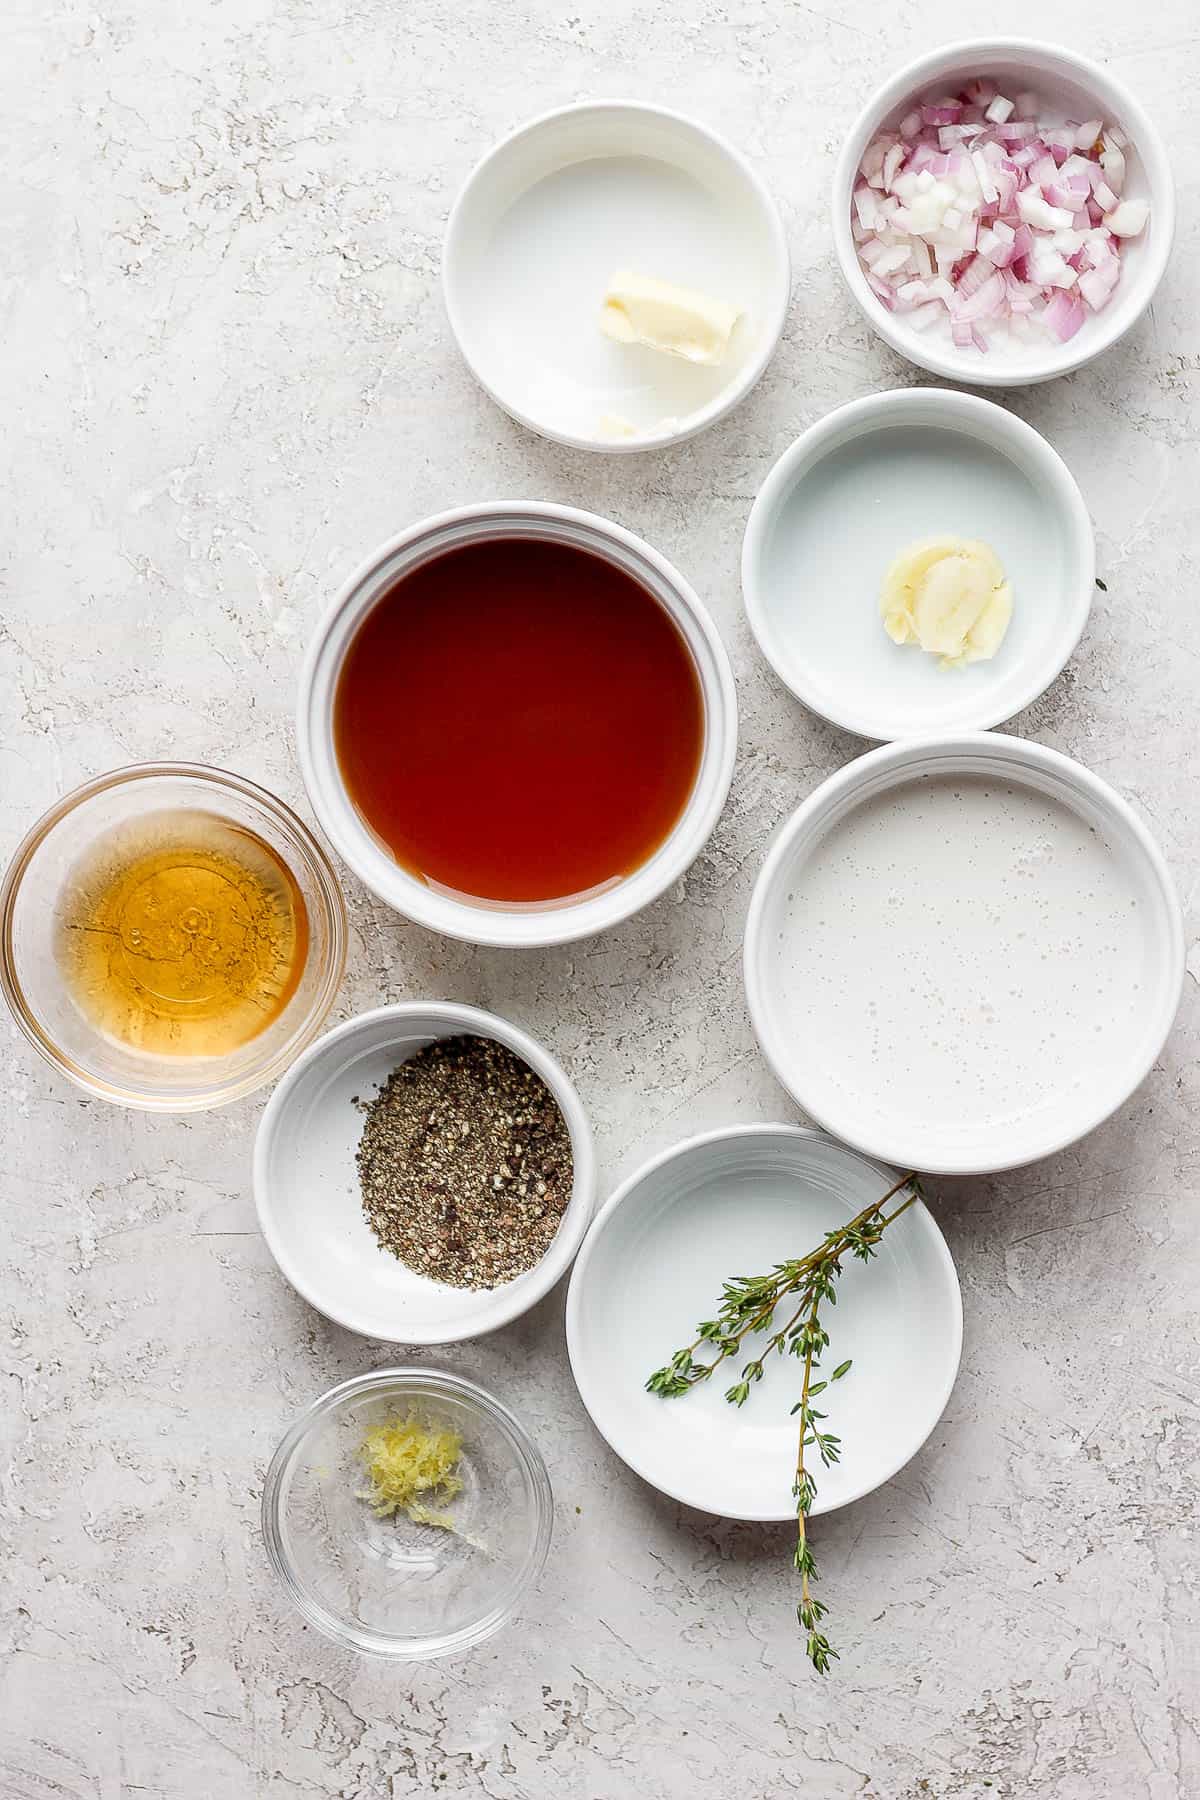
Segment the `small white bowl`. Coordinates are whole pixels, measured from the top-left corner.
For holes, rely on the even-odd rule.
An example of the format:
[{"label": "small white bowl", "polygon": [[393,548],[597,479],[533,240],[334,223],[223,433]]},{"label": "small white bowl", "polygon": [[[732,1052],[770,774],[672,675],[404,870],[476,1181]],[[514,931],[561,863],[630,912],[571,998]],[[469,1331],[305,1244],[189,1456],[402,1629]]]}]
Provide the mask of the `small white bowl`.
[{"label": "small white bowl", "polygon": [[[874,330],[900,354],[936,375],[975,386],[1008,387],[1041,382],[1077,369],[1113,345],[1135,324],[1150,303],[1168,262],[1175,229],[1174,185],[1166,149],[1147,112],[1112,73],[1067,49],[1035,41],[1016,38],[957,41],[901,68],[867,104],[847,136],[836,165],[832,194],[833,233],[836,255],[847,286]],[[1123,245],[1121,279],[1107,308],[1088,316],[1078,333],[1063,345],[1047,334],[1045,347],[1017,338],[1006,344],[998,332],[987,354],[964,350],[911,327],[900,312],[889,313],[867,283],[851,232],[851,195],[862,154],[880,130],[896,125],[917,99],[929,99],[980,75],[996,80],[1003,90],[1033,90],[1052,113],[1083,120],[1099,116],[1128,135],[1126,197],[1148,200],[1152,212],[1145,232]]]},{"label": "small white bowl", "polygon": [[[297,717],[299,759],[310,801],[332,845],[363,883],[387,904],[426,927],[469,942],[502,947],[540,947],[587,937],[617,924],[659,897],[689,866],[705,844],[723,807],[733,770],[737,736],[736,693],[728,657],[713,622],[694,590],[664,557],[644,541],[610,521],[573,508],[538,502],[500,501],[463,507],[422,521],[384,544],[351,577],[316,628],[301,675]],[[559,903],[515,905],[468,900],[436,889],[401,867],[365,823],[348,796],[338,764],[333,733],[334,700],[341,664],[357,629],[373,605],[403,575],[454,546],[523,536],[573,546],[607,559],[643,585],[672,617],[694,659],[704,704],[704,738],[699,771],[685,808],[669,836],[643,865],[604,891]]]},{"label": "small white bowl", "polygon": [[1185,944],[1178,898],[1164,858],[1144,824],[1118,794],[1081,764],[1038,744],[991,732],[886,745],[856,759],[819,786],[780,829],[754,886],[745,933],[744,973],[751,1021],[772,1070],[807,1114],[844,1141],[906,1169],[957,1176],[1004,1170],[1056,1153],[1096,1128],[1131,1096],[1161,1053],[1180,1001]]},{"label": "small white bowl", "polygon": [[[782,333],[790,296],[790,267],[782,225],[770,194],[745,159],[719,136],[677,113],[633,101],[576,104],[535,118],[489,152],[469,176],[450,214],[443,253],[443,287],[450,324],[465,359],[485,391],[517,421],[546,437],[575,448],[614,453],[667,447],[686,440],[728,413],[757,383]],[[644,347],[619,345],[602,335],[597,320],[609,276],[622,267],[696,289],[743,308],[727,357],[717,368],[700,367]],[[616,437],[601,424],[606,416],[627,420],[637,435]]]},{"label": "small white bowl", "polygon": [[[746,1357],[728,1363],[729,1373],[686,1395],[665,1399],[645,1392],[646,1378],[695,1336],[696,1323],[713,1315],[725,1281],[804,1254],[889,1189],[898,1175],[816,1132],[786,1125],[757,1124],[705,1133],[658,1155],[622,1184],[598,1214],[576,1262],[569,1289],[566,1320],[569,1355],[580,1395],[598,1430],[635,1473],[678,1501],[725,1517],[772,1521],[794,1517],[795,1418],[799,1364],[775,1357],[741,1409],[722,1398]],[[816,1515],[855,1501],[895,1475],[929,1437],[946,1407],[957,1374],[962,1344],[962,1301],[950,1251],[928,1210],[919,1200],[886,1232],[869,1266],[847,1258],[837,1285],[838,1303],[823,1320],[832,1338],[821,1365],[826,1376],[847,1356],[854,1367],[828,1394],[829,1427],[842,1437],[842,1460],[830,1469],[817,1468]]]},{"label": "small white bowl", "polygon": [[[1092,529],[1080,490],[1060,457],[1032,427],[992,402],[952,390],[913,389],[869,396],[836,409],[808,429],[778,460],[754,502],[745,534],[742,564],[744,607],[760,647],[784,683],[805,704],[846,730],[884,740],[992,727],[1028,706],[1059,674],[1083,632],[1094,593],[1095,559]],[[895,645],[884,631],[879,602],[883,575],[896,554],[915,540],[946,534],[982,539],[995,549],[1013,588],[1013,621],[994,659],[949,671],[918,647]]]},{"label": "small white bowl", "polygon": [[[445,1344],[481,1336],[519,1317],[547,1293],[569,1267],[587,1229],[594,1203],[595,1165],[591,1130],[575,1089],[559,1063],[528,1034],[498,1016],[470,1006],[446,1002],[412,1002],[381,1007],[347,1021],[320,1039],[293,1065],[274,1092],[260,1122],[254,1149],[253,1185],[261,1230],[281,1273],[308,1303],[337,1323],[364,1336],[413,1345]],[[418,1275],[378,1244],[363,1213],[355,1160],[364,1118],[354,1099],[368,1100],[396,1067],[432,1041],[462,1034],[482,1035],[506,1045],[541,1077],[555,1098],[570,1134],[574,1166],[572,1194],[551,1247],[534,1268],[499,1288],[483,1290],[458,1289]]]}]

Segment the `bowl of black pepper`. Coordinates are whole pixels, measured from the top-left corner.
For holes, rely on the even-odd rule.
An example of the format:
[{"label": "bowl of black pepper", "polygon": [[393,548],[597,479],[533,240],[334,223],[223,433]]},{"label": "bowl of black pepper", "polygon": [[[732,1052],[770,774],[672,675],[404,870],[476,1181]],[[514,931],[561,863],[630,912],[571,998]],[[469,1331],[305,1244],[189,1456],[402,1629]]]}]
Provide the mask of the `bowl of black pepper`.
[{"label": "bowl of black pepper", "polygon": [[302,1055],[276,1089],[260,1122],[254,1153],[254,1190],[261,1230],[282,1274],[307,1302],[340,1325],[369,1337],[406,1344],[444,1344],[480,1336],[518,1317],[543,1297],[568,1270],[591,1220],[596,1171],[590,1127],[574,1087],[558,1061],[528,1034],[495,1014],[453,1002],[408,1002],[375,1009],[333,1029]]}]

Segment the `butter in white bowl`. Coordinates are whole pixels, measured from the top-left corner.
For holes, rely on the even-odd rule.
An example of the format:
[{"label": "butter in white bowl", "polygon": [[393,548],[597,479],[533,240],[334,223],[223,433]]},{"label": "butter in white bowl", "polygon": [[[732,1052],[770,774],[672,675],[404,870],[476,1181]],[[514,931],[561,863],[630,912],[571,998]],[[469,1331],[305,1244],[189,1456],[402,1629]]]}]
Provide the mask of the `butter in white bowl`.
[{"label": "butter in white bowl", "polygon": [[[679,444],[727,415],[754,387],[775,348],[787,317],[791,283],[785,234],[777,210],[757,173],[731,144],[677,113],[631,102],[597,101],[569,106],[531,121],[482,158],[457,199],[448,222],[442,270],[451,331],[479,382],[519,423],[574,448],[620,455]],[[716,339],[727,343],[719,361],[694,361],[677,350],[644,349],[627,314],[621,343],[600,328],[600,308],[615,270],[680,284],[738,312],[736,328],[719,325]],[[599,422],[614,414],[634,425],[634,433],[605,431]],[[702,357],[714,354],[714,342],[685,339]]]},{"label": "butter in white bowl", "polygon": [[702,366],[717,366],[725,359],[741,308],[695,290],[622,268],[611,276],[600,308],[600,329],[611,338],[621,343],[642,345]]}]

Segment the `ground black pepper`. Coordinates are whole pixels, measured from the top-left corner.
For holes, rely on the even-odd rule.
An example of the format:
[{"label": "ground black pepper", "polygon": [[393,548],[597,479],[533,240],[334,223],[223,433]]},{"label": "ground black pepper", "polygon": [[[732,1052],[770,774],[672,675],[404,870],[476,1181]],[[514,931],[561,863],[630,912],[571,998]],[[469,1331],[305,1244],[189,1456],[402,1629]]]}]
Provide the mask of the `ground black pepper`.
[{"label": "ground black pepper", "polygon": [[466,1035],[436,1041],[399,1066],[371,1102],[360,1102],[366,1117],[356,1158],[365,1215],[381,1245],[415,1271],[458,1288],[491,1288],[513,1279],[539,1262],[555,1235],[571,1194],[573,1163],[569,1133],[557,1103],[541,1078],[507,1047],[491,1039]]}]

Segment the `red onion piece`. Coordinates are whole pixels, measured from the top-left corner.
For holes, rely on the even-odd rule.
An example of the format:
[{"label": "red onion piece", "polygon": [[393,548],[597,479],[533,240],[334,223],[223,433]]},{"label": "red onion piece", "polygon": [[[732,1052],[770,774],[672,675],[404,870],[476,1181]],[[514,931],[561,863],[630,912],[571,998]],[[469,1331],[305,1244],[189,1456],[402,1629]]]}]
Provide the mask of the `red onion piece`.
[{"label": "red onion piece", "polygon": [[1037,134],[1037,126],[1033,121],[1017,119],[997,125],[994,133],[1000,142],[1008,144],[1021,144],[1032,140]]},{"label": "red onion piece", "polygon": [[1121,200],[1115,209],[1106,215],[1104,225],[1113,236],[1120,238],[1135,236],[1141,233],[1148,221],[1149,215],[1149,206],[1144,200]]},{"label": "red onion piece", "polygon": [[1079,330],[1084,321],[1085,311],[1083,304],[1078,298],[1060,291],[1050,300],[1042,316],[1042,321],[1060,343],[1066,343]]}]

